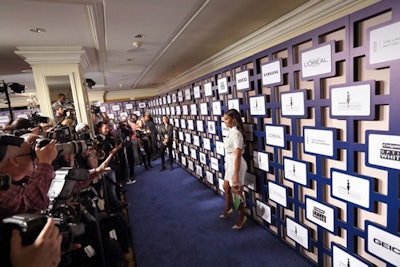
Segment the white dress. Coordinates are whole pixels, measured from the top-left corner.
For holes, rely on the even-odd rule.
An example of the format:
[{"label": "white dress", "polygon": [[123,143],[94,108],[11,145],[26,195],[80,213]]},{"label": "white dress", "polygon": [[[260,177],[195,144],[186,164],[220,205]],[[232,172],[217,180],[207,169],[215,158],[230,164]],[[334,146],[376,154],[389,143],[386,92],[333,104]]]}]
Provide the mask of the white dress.
[{"label": "white dress", "polygon": [[247,169],[247,164],[243,157],[244,149],[244,141],[243,136],[236,126],[229,129],[228,135],[224,138],[225,158],[225,173],[224,180],[229,181],[230,186],[233,186],[233,182],[232,180],[234,172],[235,166],[235,156],[234,149],[238,148],[242,149],[242,153],[240,167],[238,176],[240,185],[244,185],[244,180]]}]

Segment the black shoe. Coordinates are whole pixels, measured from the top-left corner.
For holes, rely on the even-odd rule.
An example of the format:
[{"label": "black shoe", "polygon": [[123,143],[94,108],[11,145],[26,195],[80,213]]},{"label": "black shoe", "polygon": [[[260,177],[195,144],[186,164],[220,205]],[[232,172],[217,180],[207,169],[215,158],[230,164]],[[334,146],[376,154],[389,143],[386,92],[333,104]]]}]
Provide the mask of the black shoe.
[{"label": "black shoe", "polygon": [[154,168],[153,167],[149,162],[148,165],[150,168]]},{"label": "black shoe", "polygon": [[161,167],[161,171],[163,171],[167,169],[165,168],[167,167],[163,166]]},{"label": "black shoe", "polygon": [[173,170],[173,166],[171,164],[169,167],[169,170]]},{"label": "black shoe", "polygon": [[149,169],[148,165],[145,165],[145,169],[148,170],[149,170]]}]

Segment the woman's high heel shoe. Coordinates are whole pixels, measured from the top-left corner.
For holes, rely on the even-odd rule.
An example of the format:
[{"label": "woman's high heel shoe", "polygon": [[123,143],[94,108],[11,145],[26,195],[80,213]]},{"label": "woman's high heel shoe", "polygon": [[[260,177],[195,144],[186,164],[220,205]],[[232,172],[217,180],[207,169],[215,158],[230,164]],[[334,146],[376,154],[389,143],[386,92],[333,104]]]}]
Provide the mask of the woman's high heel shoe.
[{"label": "woman's high heel shoe", "polygon": [[229,215],[233,212],[233,209],[232,208],[230,209],[225,213],[225,211],[223,214],[219,215],[219,218],[223,219],[227,219]]},{"label": "woman's high heel shoe", "polygon": [[243,229],[242,228],[247,220],[247,218],[245,215],[240,225],[235,224],[232,228],[232,229],[237,230]]}]

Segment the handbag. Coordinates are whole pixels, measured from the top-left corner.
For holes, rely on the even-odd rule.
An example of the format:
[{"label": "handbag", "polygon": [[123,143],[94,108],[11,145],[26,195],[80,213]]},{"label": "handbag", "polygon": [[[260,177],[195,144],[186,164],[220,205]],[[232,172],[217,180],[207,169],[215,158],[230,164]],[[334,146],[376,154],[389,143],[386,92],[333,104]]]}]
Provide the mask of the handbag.
[{"label": "handbag", "polygon": [[240,206],[241,203],[243,203],[243,201],[242,197],[238,194],[233,194],[233,206],[235,210],[238,210]]}]

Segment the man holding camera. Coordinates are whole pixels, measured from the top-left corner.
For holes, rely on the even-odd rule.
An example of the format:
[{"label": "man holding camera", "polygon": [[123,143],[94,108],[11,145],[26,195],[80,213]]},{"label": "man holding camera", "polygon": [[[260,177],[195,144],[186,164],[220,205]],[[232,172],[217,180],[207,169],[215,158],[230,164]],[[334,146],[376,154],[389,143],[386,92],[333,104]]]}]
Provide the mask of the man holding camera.
[{"label": "man holding camera", "polygon": [[[47,193],[54,174],[51,162],[57,157],[57,152],[54,141],[41,148],[35,147],[34,149],[31,144],[27,142],[22,138],[11,135],[0,135],[0,174],[2,178],[3,187],[0,192],[0,219],[2,219],[15,214],[28,212],[37,213],[48,205]],[[53,220],[49,219],[47,223],[32,245],[26,246],[22,246],[20,233],[15,229],[12,233],[10,242],[11,250],[11,262],[14,267],[23,266],[57,266],[61,258],[61,237],[58,229],[54,224]]]},{"label": "man holding camera", "polygon": [[10,135],[0,135],[0,174],[11,179],[8,190],[0,191],[0,219],[19,213],[36,213],[48,207],[49,202],[47,193],[54,175],[53,168],[51,164],[53,160],[57,157],[57,151],[55,145],[55,139],[40,149],[37,145],[34,149],[31,144],[27,142],[22,138]]}]

